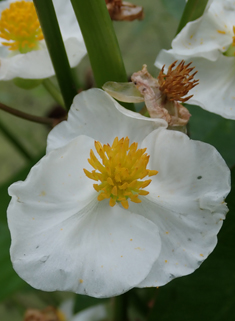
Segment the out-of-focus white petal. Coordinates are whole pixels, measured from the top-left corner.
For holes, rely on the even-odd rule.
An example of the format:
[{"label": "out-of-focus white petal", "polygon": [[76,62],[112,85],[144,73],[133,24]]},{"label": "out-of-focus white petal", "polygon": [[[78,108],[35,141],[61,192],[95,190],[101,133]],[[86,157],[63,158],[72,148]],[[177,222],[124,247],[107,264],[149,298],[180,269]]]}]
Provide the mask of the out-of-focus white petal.
[{"label": "out-of-focus white petal", "polygon": [[105,319],[106,317],[107,319],[107,313],[106,309],[104,305],[100,304],[86,309],[80,312],[73,317],[70,321],[100,321]]},{"label": "out-of-focus white petal", "polygon": [[[10,80],[17,77],[28,79],[38,79],[47,78],[53,76],[55,73],[44,39],[40,43],[40,49],[36,51],[32,51],[25,54],[16,53],[12,52],[0,43],[0,80]],[[86,54],[86,49],[79,26],[72,7],[70,1],[56,0],[53,1],[62,36],[64,41],[65,47],[71,67],[75,67]],[[3,10],[9,7],[9,3],[16,2],[15,0],[8,0],[0,2],[0,15]],[[31,3],[31,0],[27,1]]]},{"label": "out-of-focus white petal", "polygon": [[59,310],[61,311],[68,321],[99,321],[103,320],[108,317],[107,316],[107,312],[106,308],[104,304],[100,304],[87,308],[86,309],[79,312],[74,315],[73,314],[74,301],[72,298],[65,301],[60,305]]},{"label": "out-of-focus white petal", "polygon": [[235,59],[232,57],[227,57],[221,54],[217,60],[213,62],[202,58],[193,57],[193,58],[179,56],[175,54],[173,50],[165,51],[167,50],[162,50],[157,58],[155,65],[160,69],[164,63],[168,67],[174,61],[184,59],[186,63],[192,62],[192,65],[198,72],[195,78],[199,79],[199,85],[189,91],[194,95],[188,102],[189,104],[193,104],[201,106],[204,109],[222,116],[229,119],[235,119],[235,95],[234,91],[235,85]]},{"label": "out-of-focus white petal", "polygon": [[97,194],[93,188],[93,182],[83,174],[83,167],[90,169],[86,161],[94,140],[85,136],[79,136],[63,148],[55,150],[48,154],[36,165],[32,169],[25,182],[18,182],[9,187],[9,194],[13,197],[8,209],[8,221],[11,232],[12,241],[10,253],[14,268],[21,277],[34,287],[48,291],[60,290],[71,291],[96,297],[107,297],[120,294],[134,287],[146,277],[160,252],[161,243],[157,226],[143,216],[132,213],[119,206],[109,207],[108,200],[97,202]]},{"label": "out-of-focus white petal", "polygon": [[91,89],[81,93],[75,97],[68,116],[68,120],[61,123],[54,128],[48,135],[47,152],[51,150],[65,145],[75,137],[82,134],[86,135],[102,142],[111,144],[116,136],[120,138],[128,136],[130,139],[130,143],[135,142],[140,142],[153,130],[159,127],[167,127],[167,123],[163,120],[159,119],[148,118],[128,110],[123,107],[105,92],[99,89]]},{"label": "out-of-focus white petal", "polygon": [[[0,80],[9,80],[18,77],[28,79],[38,79],[47,78],[53,76],[55,72],[49,55],[44,42],[41,44],[42,50],[32,51],[25,54],[18,54],[14,56],[10,57],[5,57],[0,59],[1,63],[0,74]],[[68,56],[71,67],[75,67],[78,63],[83,57],[86,53],[85,45],[77,40],[76,38],[70,38],[65,41],[65,46]]]},{"label": "out-of-focus white petal", "polygon": [[[225,2],[223,1],[214,1],[209,8],[203,15],[203,16],[196,20],[188,23],[181,31],[172,42],[172,47],[175,54],[183,56],[196,57],[203,57],[208,59],[214,61],[219,57],[220,53],[226,51],[229,46],[232,42],[233,32],[234,16],[235,12],[230,9],[226,9]],[[235,4],[233,9],[235,11]]]},{"label": "out-of-focus white petal", "polygon": [[169,131],[160,129],[150,134],[143,142],[141,147],[145,146],[150,154],[149,168],[160,171],[157,175],[152,178],[152,182],[148,187],[149,195],[142,198],[142,204],[130,204],[130,210],[143,215],[156,224],[159,228],[162,246],[160,255],[147,278],[138,287],[163,285],[173,278],[193,273],[213,250],[217,242],[217,234],[220,229],[227,210],[224,200],[230,189],[230,172],[220,154],[211,146],[201,142],[189,140],[187,136],[179,132]]},{"label": "out-of-focus white petal", "polygon": [[219,50],[224,51],[228,48],[232,41],[232,35],[222,34],[217,31],[221,27],[216,24],[216,20],[209,16],[208,19],[202,19],[205,17],[202,17],[193,22],[189,22],[181,31],[172,42],[172,46],[174,53],[181,56],[198,57],[203,57],[213,61],[217,59],[220,54]]}]

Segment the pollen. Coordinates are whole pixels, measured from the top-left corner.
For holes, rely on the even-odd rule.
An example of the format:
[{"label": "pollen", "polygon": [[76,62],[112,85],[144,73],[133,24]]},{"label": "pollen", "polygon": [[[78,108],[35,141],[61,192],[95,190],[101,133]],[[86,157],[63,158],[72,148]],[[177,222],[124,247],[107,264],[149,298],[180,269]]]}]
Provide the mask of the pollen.
[{"label": "pollen", "polygon": [[234,33],[233,39],[232,46],[235,46],[235,26],[233,26],[233,35]]},{"label": "pollen", "polygon": [[116,136],[111,147],[108,143],[103,145],[99,142],[95,140],[95,149],[99,156],[100,161],[95,155],[92,149],[90,151],[90,157],[88,160],[89,164],[95,169],[90,172],[84,168],[85,176],[99,183],[93,185],[94,188],[99,194],[97,198],[99,202],[105,199],[110,199],[109,204],[112,208],[116,203],[120,203],[125,209],[129,208],[128,200],[129,200],[135,203],[140,203],[139,195],[144,196],[149,194],[149,192],[143,189],[151,183],[151,179],[142,180],[147,176],[155,176],[159,171],[146,169],[150,157],[146,152],[146,148],[142,149],[138,149],[138,143],[135,142],[130,145],[128,137],[119,139]]},{"label": "pollen", "polygon": [[159,84],[161,92],[166,95],[167,99],[173,101],[179,101],[184,102],[191,98],[193,95],[188,96],[184,97],[191,89],[197,85],[199,80],[194,80],[194,76],[196,75],[197,71],[190,75],[194,67],[190,67],[191,63],[186,65],[183,59],[176,67],[177,60],[169,66],[167,74],[164,74],[164,70],[165,64],[162,68],[159,74],[158,79]]},{"label": "pollen", "polygon": [[226,32],[222,30],[217,30],[218,33],[222,34],[226,34]]},{"label": "pollen", "polygon": [[43,39],[43,35],[37,15],[33,2],[18,1],[11,3],[9,7],[2,11],[0,22],[0,37],[6,41],[2,41],[2,45],[7,46],[9,50],[14,51],[18,51],[21,53],[25,53],[30,51],[39,49],[39,41]]}]

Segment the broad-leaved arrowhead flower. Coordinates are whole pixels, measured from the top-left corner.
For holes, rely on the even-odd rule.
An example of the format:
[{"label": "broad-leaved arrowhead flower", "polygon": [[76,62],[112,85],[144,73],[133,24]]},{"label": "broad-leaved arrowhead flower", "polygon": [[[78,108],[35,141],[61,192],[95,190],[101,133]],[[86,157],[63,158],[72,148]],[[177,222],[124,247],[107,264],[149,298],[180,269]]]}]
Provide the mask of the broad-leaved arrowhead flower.
[{"label": "broad-leaved arrowhead flower", "polygon": [[107,297],[120,294],[134,287],[162,286],[174,278],[191,273],[204,261],[214,248],[217,242],[217,234],[220,229],[227,210],[224,200],[230,189],[230,173],[223,159],[214,147],[204,143],[190,140],[184,133],[166,130],[167,124],[164,120],[149,118],[127,110],[121,106],[106,93],[97,88],[76,95],[67,120],[57,125],[48,136],[47,154],[31,170],[26,180],[14,183],[9,189],[9,193],[12,197],[8,210],[8,220],[12,241],[10,252],[14,268],[21,277],[34,287],[47,291],[62,290],[98,297]]},{"label": "broad-leaved arrowhead flower", "polygon": [[191,104],[196,104],[209,111],[230,119],[235,119],[235,96],[234,92],[235,84],[235,2],[232,0],[213,0],[204,12],[203,16],[196,20],[188,23],[175,38],[172,43],[172,49],[168,50],[162,50],[158,56],[155,64],[158,68],[162,68],[165,63],[167,67],[174,61],[184,59],[187,63],[192,61],[195,68],[198,72],[197,77],[199,80],[199,85],[190,92],[194,95],[188,102]]},{"label": "broad-leaved arrowhead flower", "polygon": [[[36,12],[33,2],[29,0],[20,1],[10,0],[0,1],[0,80],[9,80],[18,77],[28,79],[37,79],[48,78],[55,74],[45,42],[44,38]],[[71,67],[75,67],[86,54],[86,48],[74,13],[70,1],[57,0],[53,0],[54,5],[68,57]]]}]

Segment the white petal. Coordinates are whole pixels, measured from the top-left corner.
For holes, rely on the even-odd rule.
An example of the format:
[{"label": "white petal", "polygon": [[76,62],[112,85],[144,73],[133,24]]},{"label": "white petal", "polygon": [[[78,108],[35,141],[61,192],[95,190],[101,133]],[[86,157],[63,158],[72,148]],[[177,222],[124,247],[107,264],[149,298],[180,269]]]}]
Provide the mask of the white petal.
[{"label": "white petal", "polygon": [[62,302],[60,306],[59,307],[59,311],[61,311],[66,318],[66,320],[72,321],[73,311],[74,305],[75,301],[74,303],[74,298],[70,298]]},{"label": "white petal", "polygon": [[[53,76],[55,73],[49,54],[44,44],[42,44],[42,49],[36,51],[32,51],[25,54],[18,54],[14,56],[1,59],[0,80],[9,80],[18,77],[26,79],[38,79],[47,78]],[[86,53],[86,50],[83,42],[79,42],[76,38],[70,38],[65,41],[65,47],[67,52],[71,67],[75,67],[79,63]]]},{"label": "white petal", "polygon": [[187,103],[198,105],[204,109],[222,116],[229,119],[235,119],[235,95],[234,91],[235,85],[235,58],[231,57],[227,57],[221,54],[216,61],[212,61],[202,58],[192,58],[182,57],[175,55],[173,50],[159,52],[160,53],[155,64],[159,69],[165,64],[167,68],[171,63],[177,59],[179,60],[184,59],[186,64],[192,61],[192,65],[198,72],[195,78],[199,80],[199,84],[188,93],[195,95]]},{"label": "white petal", "polygon": [[120,294],[135,286],[145,278],[159,255],[161,246],[158,229],[155,224],[143,217],[125,210],[117,205],[111,208],[106,200],[101,202],[97,202],[97,192],[92,188],[93,182],[83,174],[83,167],[90,169],[86,160],[94,142],[90,137],[79,136],[63,148],[55,150],[46,155],[38,164],[33,167],[25,182],[18,182],[9,187],[9,193],[12,197],[8,210],[8,220],[12,241],[10,253],[14,268],[23,279],[34,287],[48,291],[61,290],[79,293],[97,297],[106,297]]},{"label": "white petal", "polygon": [[219,51],[223,52],[227,50],[228,46],[232,43],[232,38],[233,34],[232,30],[232,26],[229,22],[230,20],[228,16],[230,12],[224,10],[222,2],[214,2],[210,7],[208,11],[201,17],[193,22],[189,22],[175,38],[172,43],[172,47],[175,54],[192,57],[202,57],[206,58],[210,60],[214,60],[218,58]]},{"label": "white petal", "polygon": [[73,317],[71,321],[100,321],[105,319],[106,317],[107,319],[107,312],[105,306],[105,305],[100,304],[86,309],[80,312],[76,315]]},{"label": "white petal", "polygon": [[80,28],[75,14],[72,5],[70,1],[58,0],[53,0],[53,3],[57,17],[63,39],[74,38],[76,38],[82,42],[83,42],[83,40]]},{"label": "white petal", "polygon": [[150,118],[145,117],[137,113],[128,110],[124,108],[105,92],[99,89],[91,89],[87,91],[84,91],[75,97],[68,116],[68,120],[61,123],[54,128],[48,135],[47,152],[53,149],[58,148],[66,144],[77,136],[83,134],[93,138],[103,143],[112,143],[115,137],[119,137],[120,138],[128,136],[130,138],[130,142],[140,142],[153,130],[161,126],[166,127],[167,123],[163,120]]},{"label": "white petal", "polygon": [[192,141],[183,133],[159,129],[148,136],[143,142],[141,147],[147,147],[147,151],[150,155],[149,168],[160,171],[153,179],[147,190],[151,193],[147,196],[142,198],[142,204],[130,204],[130,210],[152,220],[159,228],[162,246],[160,255],[147,278],[139,284],[139,287],[163,285],[174,278],[192,273],[213,250],[217,242],[217,234],[221,226],[227,210],[224,200],[230,189],[230,173],[224,161],[217,151],[210,145],[196,141]]}]

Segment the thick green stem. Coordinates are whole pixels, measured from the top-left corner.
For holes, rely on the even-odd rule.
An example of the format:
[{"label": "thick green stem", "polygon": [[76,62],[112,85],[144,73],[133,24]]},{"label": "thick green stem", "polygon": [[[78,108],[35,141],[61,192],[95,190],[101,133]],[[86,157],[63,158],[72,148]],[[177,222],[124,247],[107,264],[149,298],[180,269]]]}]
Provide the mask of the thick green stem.
[{"label": "thick green stem", "polygon": [[42,83],[45,88],[51,95],[60,106],[65,107],[64,105],[64,101],[62,96],[61,94],[56,87],[49,78],[45,79],[44,79]]},{"label": "thick green stem", "polygon": [[34,159],[32,157],[21,143],[8,129],[1,121],[0,124],[0,129],[9,141],[11,142],[21,155],[25,157],[26,159],[30,160]]},{"label": "thick green stem", "polygon": [[[116,35],[104,0],[71,0],[74,10],[80,26],[87,49],[90,61],[93,71],[96,83],[97,86],[101,88],[105,82],[110,81],[123,82],[127,82],[127,77]],[[126,108],[134,110],[134,104],[127,104]]]},{"label": "thick green stem", "polygon": [[125,293],[125,294],[112,298],[112,317],[111,321],[128,321],[127,308],[128,310],[128,293]]},{"label": "thick green stem", "polygon": [[179,33],[188,22],[193,21],[200,17],[203,13],[206,7],[208,0],[188,0],[187,4],[186,5],[182,16],[177,30],[176,35]]},{"label": "thick green stem", "polygon": [[76,86],[74,82],[71,70],[60,31],[52,0],[33,0],[34,2],[41,26],[47,46],[52,62],[57,78],[60,88],[65,104],[66,108],[69,109],[72,103],[74,97],[77,93]]}]

